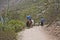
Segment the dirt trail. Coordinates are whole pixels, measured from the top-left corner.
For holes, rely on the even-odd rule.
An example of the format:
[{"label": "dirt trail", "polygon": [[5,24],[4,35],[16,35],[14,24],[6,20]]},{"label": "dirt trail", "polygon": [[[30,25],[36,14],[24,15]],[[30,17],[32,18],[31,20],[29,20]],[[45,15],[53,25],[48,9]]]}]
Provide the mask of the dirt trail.
[{"label": "dirt trail", "polygon": [[25,29],[25,30],[19,33],[18,32],[18,36],[17,39],[20,40],[56,40],[56,38],[52,37],[50,37],[52,36],[47,34],[47,32],[46,34],[43,28],[40,27],[42,26],[37,27],[39,26],[34,26],[34,27],[29,29]]}]

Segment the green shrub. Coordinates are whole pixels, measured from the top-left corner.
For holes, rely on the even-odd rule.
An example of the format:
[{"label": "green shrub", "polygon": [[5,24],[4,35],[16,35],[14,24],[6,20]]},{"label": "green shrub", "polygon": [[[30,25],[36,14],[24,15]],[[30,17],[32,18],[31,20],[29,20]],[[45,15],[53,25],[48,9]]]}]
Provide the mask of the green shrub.
[{"label": "green shrub", "polygon": [[16,40],[16,35],[15,31],[8,27],[4,25],[3,26],[0,22],[0,40]]},{"label": "green shrub", "polygon": [[0,31],[0,40],[16,40],[16,33],[13,31],[8,30],[6,31]]},{"label": "green shrub", "polygon": [[25,27],[24,23],[18,20],[10,20],[10,21],[4,24],[4,26],[1,22],[0,25],[0,40],[16,40],[16,32],[18,32],[22,30],[23,28],[24,30],[24,25]]},{"label": "green shrub", "polygon": [[4,30],[4,26],[0,21],[0,31]]},{"label": "green shrub", "polygon": [[22,30],[23,28],[24,30],[24,23],[18,20],[12,20],[7,23],[7,27],[15,31],[16,32],[18,32]]}]

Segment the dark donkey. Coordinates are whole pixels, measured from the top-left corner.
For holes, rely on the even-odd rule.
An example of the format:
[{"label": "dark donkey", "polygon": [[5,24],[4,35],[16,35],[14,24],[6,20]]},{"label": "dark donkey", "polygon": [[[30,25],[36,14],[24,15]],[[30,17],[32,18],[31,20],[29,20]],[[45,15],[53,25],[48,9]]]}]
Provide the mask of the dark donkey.
[{"label": "dark donkey", "polygon": [[27,20],[26,25],[28,27],[32,27],[32,21],[31,20]]}]

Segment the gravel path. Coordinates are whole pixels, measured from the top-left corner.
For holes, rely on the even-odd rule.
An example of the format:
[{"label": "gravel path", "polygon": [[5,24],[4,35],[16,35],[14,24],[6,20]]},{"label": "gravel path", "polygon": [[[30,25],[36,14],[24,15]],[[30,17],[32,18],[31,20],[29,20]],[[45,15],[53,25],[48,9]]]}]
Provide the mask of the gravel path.
[{"label": "gravel path", "polygon": [[44,28],[40,27],[42,26],[37,27],[39,26],[34,26],[34,27],[29,29],[25,29],[25,30],[19,33],[18,34],[17,39],[20,40],[58,40],[56,38],[52,37],[52,36],[47,34],[46,32],[45,34]]}]

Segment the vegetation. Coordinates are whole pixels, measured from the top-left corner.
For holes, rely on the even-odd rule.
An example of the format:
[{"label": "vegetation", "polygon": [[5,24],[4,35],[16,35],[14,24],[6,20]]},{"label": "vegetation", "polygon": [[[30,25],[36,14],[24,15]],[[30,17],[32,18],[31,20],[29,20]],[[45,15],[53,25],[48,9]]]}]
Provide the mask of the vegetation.
[{"label": "vegetation", "polygon": [[[0,35],[1,33],[0,38],[2,34],[3,35],[5,36],[2,36],[1,40],[4,40],[6,36],[7,39],[6,40],[11,40],[9,39],[14,40],[15,40],[16,34],[18,32],[25,28],[26,17],[27,15],[31,15],[31,17],[36,21],[34,22],[39,22],[39,21],[42,15],[45,19],[45,23],[47,24],[51,24],[53,21],[60,20],[60,11],[59,13],[60,9],[60,4],[59,6],[60,1],[58,0],[59,1],[55,0],[23,0],[13,6],[12,4],[10,7],[10,5],[2,10],[0,13],[0,20],[1,18],[0,23],[0,32],[1,30]],[[14,35],[13,36],[13,34],[14,34]],[[10,37],[10,35],[11,35],[11,36]],[[9,38],[7,38],[7,37],[8,37]]]},{"label": "vegetation", "polygon": [[20,30],[24,29],[24,25],[25,27],[24,23],[18,20],[10,20],[10,21],[6,23],[3,25],[0,23],[0,39],[3,40],[18,40],[16,38],[17,32],[22,31]]}]

